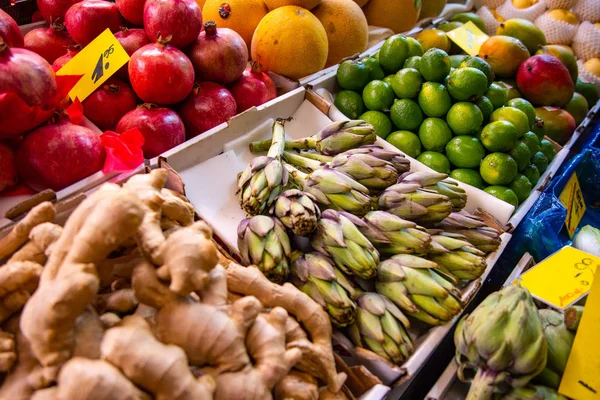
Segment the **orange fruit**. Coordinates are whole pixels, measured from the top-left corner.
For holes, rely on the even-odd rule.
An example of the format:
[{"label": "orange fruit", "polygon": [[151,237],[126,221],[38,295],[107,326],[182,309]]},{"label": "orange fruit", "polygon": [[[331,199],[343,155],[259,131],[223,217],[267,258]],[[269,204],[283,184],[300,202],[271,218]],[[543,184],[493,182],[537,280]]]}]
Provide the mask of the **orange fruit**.
[{"label": "orange fruit", "polygon": [[202,10],[203,21],[215,20],[219,28],[228,28],[237,32],[244,40],[250,50],[253,33],[263,17],[267,15],[268,11],[267,7],[262,0],[205,0]]},{"label": "orange fruit", "polygon": [[421,7],[421,0],[371,0],[362,8],[365,14],[369,25],[388,28],[397,33],[405,32],[413,28],[419,18]]},{"label": "orange fruit", "polygon": [[317,6],[321,3],[321,0],[264,0],[264,2],[271,11],[277,8],[289,5],[298,6],[310,10]]},{"label": "orange fruit", "polygon": [[483,43],[480,49],[478,56],[488,62],[492,68],[496,76],[506,78],[515,76],[518,69],[522,62],[529,58],[530,54],[527,48],[522,42],[515,38],[508,36],[492,36]]}]

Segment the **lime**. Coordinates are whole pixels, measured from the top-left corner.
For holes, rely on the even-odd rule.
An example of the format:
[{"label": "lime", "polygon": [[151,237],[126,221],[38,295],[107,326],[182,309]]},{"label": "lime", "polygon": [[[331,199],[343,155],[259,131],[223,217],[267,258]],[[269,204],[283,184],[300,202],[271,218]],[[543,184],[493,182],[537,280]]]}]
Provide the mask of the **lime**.
[{"label": "lime", "polygon": [[458,101],[475,100],[483,95],[488,88],[487,79],[486,75],[481,71],[475,68],[466,67],[457,69],[451,72],[448,79],[448,89],[452,97]]},{"label": "lime", "polygon": [[420,63],[420,71],[426,81],[442,82],[450,72],[450,59],[447,53],[439,49],[433,48],[428,50],[427,50],[421,58]]},{"label": "lime", "polygon": [[418,56],[422,56],[424,52],[424,50],[420,42],[414,38],[410,37],[407,37],[406,39],[408,43],[408,57]]},{"label": "lime", "polygon": [[507,121],[513,124],[517,130],[518,138],[521,138],[525,133],[529,131],[529,121],[527,115],[522,111],[516,108],[512,107],[502,107],[495,110],[490,117],[490,121],[501,121],[499,120]]},{"label": "lime", "polygon": [[364,106],[363,104],[362,97],[357,93],[353,91],[349,90],[341,90],[336,96],[334,104],[345,116],[352,120],[358,119],[356,118],[363,113]]},{"label": "lime", "polygon": [[483,190],[493,196],[501,200],[514,206],[516,210],[519,204],[518,198],[514,192],[510,189],[504,186],[489,186]]},{"label": "lime", "polygon": [[508,83],[502,81],[498,81],[494,83],[496,83],[507,90],[507,101],[509,101],[512,99],[516,98],[520,98],[522,97],[520,93],[515,86],[512,85]]},{"label": "lime", "polygon": [[480,189],[483,189],[485,185],[483,180],[481,176],[478,171],[470,169],[464,169],[460,168],[454,170],[450,173],[450,177],[454,179],[470,185]]},{"label": "lime", "polygon": [[419,71],[420,71],[420,66],[421,56],[415,56],[408,58],[405,62],[402,68],[413,68]]},{"label": "lime", "polygon": [[525,175],[521,174],[517,174],[514,180],[510,183],[508,187],[515,193],[520,203],[524,202],[529,196],[533,187],[532,183],[529,180]]},{"label": "lime", "polygon": [[391,86],[380,80],[375,80],[368,83],[364,89],[362,95],[363,101],[367,109],[380,111],[387,110],[392,106],[395,96]]},{"label": "lime", "polygon": [[340,86],[344,89],[360,91],[366,86],[369,81],[369,70],[365,64],[355,61],[348,60],[341,63],[336,74],[336,78]]},{"label": "lime", "polygon": [[517,163],[518,171],[523,171],[530,163],[532,153],[530,151],[528,146],[522,141],[518,141],[509,154]]},{"label": "lime", "polygon": [[445,32],[449,32],[463,25],[463,23],[458,21],[453,21],[455,22],[445,22],[438,25],[437,29],[441,30]]},{"label": "lime", "polygon": [[416,131],[423,121],[423,115],[421,110],[415,101],[408,99],[401,99],[394,102],[390,110],[390,116],[393,123],[398,129],[403,130]]},{"label": "lime", "polygon": [[449,56],[450,58],[451,67],[454,68],[459,68],[459,66],[465,58],[470,57],[466,55],[462,55],[458,54],[460,55],[451,55]]},{"label": "lime", "polygon": [[529,148],[532,155],[540,151],[540,141],[538,137],[534,133],[530,131],[530,132],[525,133],[521,139]]},{"label": "lime", "polygon": [[406,38],[402,35],[394,35],[387,39],[382,46],[379,53],[379,61],[382,67],[387,71],[391,73],[394,73],[401,69],[405,61],[409,55],[409,44]]},{"label": "lime", "polygon": [[407,131],[397,131],[390,134],[386,139],[389,143],[393,145],[410,157],[415,158],[421,154],[421,144],[419,139],[417,135],[411,132]]},{"label": "lime", "polygon": [[488,155],[483,159],[480,168],[480,173],[483,179],[490,185],[507,185],[514,179],[518,171],[516,161],[510,156],[506,154],[496,152]]},{"label": "lime", "polygon": [[379,111],[368,111],[358,117],[359,120],[363,120],[373,126],[377,135],[380,137],[385,139],[390,133],[392,130],[392,125],[391,121],[388,116],[383,113]]},{"label": "lime", "polygon": [[542,139],[539,143],[540,150],[546,157],[549,162],[551,162],[555,156],[556,155],[556,151],[554,147],[551,142],[546,139]]},{"label": "lime", "polygon": [[460,102],[453,105],[448,112],[446,118],[449,126],[456,135],[473,135],[480,129],[483,122],[483,115],[480,109],[475,104],[464,102]]},{"label": "lime", "polygon": [[479,57],[475,57],[467,56],[460,64],[457,68],[464,68],[469,67],[478,69],[486,75],[488,82],[488,87],[493,83],[494,79],[494,74],[492,69],[490,65],[486,61]]},{"label": "lime", "polygon": [[528,101],[524,99],[520,98],[516,98],[509,100],[505,106],[514,107],[522,111],[527,115],[529,122],[530,127],[534,125],[536,121],[536,113],[535,109],[532,104]]},{"label": "lime", "polygon": [[371,57],[375,58],[379,63],[379,51],[378,51],[371,56]]},{"label": "lime", "polygon": [[460,168],[478,168],[482,159],[485,155],[485,151],[479,139],[472,136],[455,136],[446,146],[446,154],[452,164]]},{"label": "lime", "polygon": [[398,98],[416,98],[421,89],[422,81],[422,77],[418,70],[411,68],[404,68],[397,72],[393,77],[391,85],[395,93]]},{"label": "lime", "polygon": [[517,139],[517,130],[512,123],[505,121],[494,121],[484,127],[481,133],[481,139],[482,143],[487,150],[491,152],[508,152],[515,146]]},{"label": "lime", "polygon": [[597,86],[593,83],[582,77],[578,77],[576,82],[575,91],[585,97],[589,107],[591,108],[595,105],[598,100],[598,90]]},{"label": "lime", "polygon": [[582,95],[575,92],[571,100],[564,108],[568,112],[572,115],[575,120],[577,126],[581,124],[586,117],[588,112],[589,108],[586,98]]},{"label": "lime", "polygon": [[522,172],[528,179],[534,187],[538,182],[540,177],[540,173],[537,167],[533,164],[531,164],[526,167]]},{"label": "lime", "polygon": [[417,160],[425,165],[430,168],[440,173],[450,174],[450,163],[447,157],[443,154],[438,152],[430,151],[425,151],[418,156]]},{"label": "lime", "polygon": [[424,120],[419,129],[419,138],[424,148],[432,151],[443,152],[447,144],[452,138],[452,133],[446,122],[442,119],[436,118],[428,118]]},{"label": "lime", "polygon": [[503,106],[506,102],[507,96],[507,90],[503,88],[499,85],[493,82],[485,93],[485,96],[489,98],[494,108],[494,110],[499,108]]},{"label": "lime", "polygon": [[446,115],[452,104],[451,98],[447,89],[444,85],[434,82],[426,82],[422,87],[418,97],[418,102],[424,114],[430,117],[443,117]]},{"label": "lime", "polygon": [[372,57],[370,57],[363,60],[363,64],[368,68],[369,75],[368,81],[378,80],[382,80],[385,78],[385,74],[378,60]]},{"label": "lime", "polygon": [[393,75],[389,75],[384,78],[383,81],[389,85],[392,86],[392,81],[395,75],[391,74]]},{"label": "lime", "polygon": [[450,20],[452,22],[458,21],[464,23],[473,22],[481,31],[485,32],[486,28],[485,24],[481,18],[477,14],[470,12],[465,13],[460,13],[453,16]]},{"label": "lime", "polygon": [[544,121],[540,118],[536,116],[535,123],[531,126],[531,131],[535,133],[537,137],[541,140],[544,139],[545,135],[545,125]]},{"label": "lime", "polygon": [[485,123],[490,120],[489,119],[494,109],[492,102],[485,96],[482,96],[481,98],[477,100],[474,104],[479,108],[483,115],[484,119],[484,123]]},{"label": "lime", "polygon": [[549,162],[546,156],[540,151],[540,152],[535,153],[533,157],[532,158],[532,162],[538,169],[541,175],[542,174],[546,171],[546,170],[549,164]]}]

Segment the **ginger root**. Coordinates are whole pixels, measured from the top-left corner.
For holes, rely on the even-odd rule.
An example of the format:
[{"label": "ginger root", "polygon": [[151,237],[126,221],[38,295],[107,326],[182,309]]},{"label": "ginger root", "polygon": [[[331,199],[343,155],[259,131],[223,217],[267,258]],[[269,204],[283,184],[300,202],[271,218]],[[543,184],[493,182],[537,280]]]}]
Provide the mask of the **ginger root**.
[{"label": "ginger root", "polygon": [[117,325],[121,322],[122,319],[116,314],[109,312],[103,314],[99,317],[102,324],[102,325],[106,331],[107,330]]},{"label": "ginger root", "polygon": [[9,263],[16,261],[30,261],[35,262],[41,265],[45,264],[50,253],[53,245],[58,239],[62,232],[62,227],[58,225],[49,222],[45,222],[34,227],[29,234],[29,241],[11,256],[11,258],[6,262]]},{"label": "ginger root", "polygon": [[95,306],[96,310],[100,313],[111,312],[122,314],[127,314],[133,312],[139,303],[132,289],[130,288],[126,288],[118,290],[109,293],[97,295]]},{"label": "ginger root", "polygon": [[88,307],[82,314],[77,317],[74,330],[75,346],[73,352],[73,357],[82,357],[90,359],[100,359],[100,347],[105,329],[98,315],[92,307]]},{"label": "ginger root", "polygon": [[15,225],[8,235],[1,239],[0,240],[0,260],[10,255],[20,248],[29,238],[30,233],[33,228],[45,222],[51,222],[55,217],[56,212],[54,206],[49,202],[43,202],[32,208],[26,216],[18,222]]},{"label": "ginger root", "polygon": [[0,266],[0,323],[6,320],[15,313],[19,312],[30,298],[31,294],[36,290],[40,276],[42,272],[42,268],[39,264],[28,261],[19,261]]},{"label": "ginger root", "polygon": [[17,358],[15,344],[15,335],[8,332],[0,331],[0,372],[7,372],[11,370]]},{"label": "ginger root", "polygon": [[295,370],[292,370],[285,378],[278,383],[274,390],[274,400],[319,400],[319,390],[317,380],[309,374]]}]

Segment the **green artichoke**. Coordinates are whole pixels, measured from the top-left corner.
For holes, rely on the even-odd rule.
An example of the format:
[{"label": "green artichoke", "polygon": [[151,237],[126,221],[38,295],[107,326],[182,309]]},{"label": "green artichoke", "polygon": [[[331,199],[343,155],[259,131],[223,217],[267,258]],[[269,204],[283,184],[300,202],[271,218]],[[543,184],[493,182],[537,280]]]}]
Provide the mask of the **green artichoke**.
[{"label": "green artichoke", "polygon": [[[410,162],[404,155],[394,151],[386,150],[379,146],[375,145],[366,145],[361,147],[352,149],[339,154],[336,157],[347,156],[358,154],[365,154],[387,162],[391,163],[399,174],[402,174],[410,170]],[[335,157],[328,156],[318,153],[310,151],[300,151],[301,156],[323,162],[329,163],[333,161]]]},{"label": "green artichoke", "polygon": [[459,212],[453,212],[436,226],[445,231],[449,229],[470,229],[487,227],[488,225],[484,222],[482,218],[469,213],[463,210]]},{"label": "green artichoke", "polygon": [[370,211],[363,219],[366,225],[359,225],[359,229],[375,246],[381,253],[390,255],[401,254],[426,254],[429,250],[431,238],[425,229],[420,227],[414,222],[405,220],[390,213],[383,211]]},{"label": "green artichoke", "polygon": [[347,274],[352,274],[364,279],[372,279],[377,273],[377,266],[379,262],[379,253],[368,239],[361,233],[356,224],[364,223],[360,219],[350,214],[329,209],[324,211],[316,229],[311,239],[311,243],[314,249],[323,254],[332,258],[337,267]]},{"label": "green artichoke", "polygon": [[289,258],[291,255],[291,247],[289,238],[283,225],[277,218],[266,216],[255,216],[243,220],[238,227],[238,248],[243,262],[247,265],[256,265],[265,275],[270,280],[277,283],[282,283],[286,281],[289,273]]},{"label": "green artichoke", "polygon": [[465,369],[477,369],[476,373],[466,400],[491,399],[494,393],[501,393],[506,390],[526,386],[530,380],[545,368],[547,356],[547,344],[538,312],[528,291],[520,286],[510,285],[499,291],[491,294],[469,315],[462,318],[457,325],[454,336],[459,379],[466,381]]},{"label": "green artichoke", "polygon": [[462,305],[460,299],[460,291],[449,282],[436,272],[437,266],[434,262],[413,255],[399,254],[379,264],[376,285],[377,293],[385,296],[405,311],[409,315],[431,325],[441,325],[448,322],[462,311]]},{"label": "green artichoke", "polygon": [[314,231],[321,213],[319,208],[316,203],[316,198],[310,194],[296,189],[291,189],[282,193],[271,208],[271,214],[279,218],[283,225],[290,229],[295,235],[306,236]]},{"label": "green artichoke", "polygon": [[491,253],[497,250],[501,244],[500,233],[497,229],[487,226],[482,219],[464,211],[459,212],[455,212],[451,214],[437,225],[437,227],[448,233],[453,233],[462,235],[474,246],[479,250],[487,254]]},{"label": "green artichoke", "polygon": [[452,204],[453,210],[455,212],[461,211],[466,205],[467,199],[467,194],[464,189],[458,186],[456,182],[445,179],[441,181],[429,186],[423,188],[437,193],[443,195],[447,196]]},{"label": "green artichoke", "polygon": [[506,395],[501,397],[502,400],[568,400],[567,398],[557,392],[553,389],[545,386],[535,385],[529,385],[529,386],[514,389]]},{"label": "green artichoke", "polygon": [[291,282],[302,291],[307,294],[327,311],[333,324],[339,327],[344,327],[354,323],[356,315],[356,305],[352,299],[358,295],[356,290],[351,283],[335,266],[331,259],[319,253],[314,252],[302,255],[293,260],[291,266]]},{"label": "green artichoke", "polygon": [[487,263],[485,257],[485,253],[479,250],[466,240],[466,236],[450,233],[441,233],[432,236],[430,260],[436,262],[441,269],[460,280],[473,280],[479,278],[485,271],[487,267]]},{"label": "green artichoke", "polygon": [[355,345],[367,349],[384,358],[396,364],[406,361],[414,351],[413,343],[405,328],[409,327],[409,321],[395,305],[384,296],[374,293],[362,293],[357,300],[358,305],[356,323],[348,328],[348,334]]}]

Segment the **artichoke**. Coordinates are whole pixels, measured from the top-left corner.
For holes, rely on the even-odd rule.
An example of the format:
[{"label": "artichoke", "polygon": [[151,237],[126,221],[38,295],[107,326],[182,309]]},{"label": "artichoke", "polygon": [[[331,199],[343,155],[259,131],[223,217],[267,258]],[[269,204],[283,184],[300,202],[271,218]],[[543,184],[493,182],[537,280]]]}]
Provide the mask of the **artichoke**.
[{"label": "artichoke", "polygon": [[374,293],[362,293],[357,300],[358,305],[356,323],[348,329],[348,334],[355,345],[367,349],[384,358],[396,364],[404,362],[413,353],[414,347],[411,339],[407,333],[405,328],[409,327],[409,321],[395,305],[384,296]]},{"label": "artichoke", "polygon": [[321,213],[319,208],[316,203],[316,198],[310,194],[296,189],[291,189],[282,193],[271,209],[271,214],[279,218],[283,225],[290,229],[295,235],[306,236],[314,231]]},{"label": "artichoke", "polygon": [[237,188],[238,200],[242,208],[248,215],[256,215],[264,213],[274,202],[279,195],[284,189],[288,182],[288,172],[283,166],[281,159],[284,148],[285,133],[284,126],[285,120],[278,119],[273,125],[272,129],[273,135],[273,143],[270,147],[267,155],[258,157],[252,160],[243,172],[238,176],[238,190]]},{"label": "artichoke", "polygon": [[452,204],[453,210],[455,212],[461,211],[465,207],[467,200],[467,194],[456,182],[445,179],[430,186],[426,186],[425,189],[435,192],[439,194],[447,196]]},{"label": "artichoke", "polygon": [[479,278],[485,271],[487,267],[487,263],[485,257],[485,253],[479,250],[466,240],[465,236],[449,233],[441,233],[431,237],[432,250],[429,259],[437,264],[443,270],[458,279],[467,280],[473,280]]},{"label": "artichoke", "polygon": [[514,389],[506,395],[501,398],[503,400],[569,400],[562,395],[558,393],[553,389],[545,386],[535,385],[531,385],[522,388],[518,388]]},{"label": "artichoke", "polygon": [[437,265],[431,261],[412,255],[399,254],[379,264],[376,286],[377,293],[385,296],[405,311],[409,315],[431,325],[441,325],[449,321],[463,310],[460,298],[460,293],[458,289],[436,272]]},{"label": "artichoke", "polygon": [[479,250],[487,254],[491,253],[497,250],[501,244],[500,233],[497,229],[487,226],[482,219],[466,212],[455,212],[451,214],[437,225],[437,227],[444,230],[445,232],[459,234],[465,237],[468,242],[469,242]]},{"label": "artichoke", "polygon": [[344,327],[354,323],[356,315],[356,305],[352,299],[358,295],[356,290],[351,283],[335,266],[331,259],[319,253],[314,252],[302,255],[293,260],[291,267],[291,282],[302,291],[307,294],[327,311],[333,324],[339,327]]},{"label": "artichoke", "polygon": [[453,212],[436,226],[445,231],[452,229],[471,229],[487,227],[488,225],[484,222],[482,218],[469,213],[463,210],[459,212]]},{"label": "artichoke", "polygon": [[477,371],[466,400],[491,399],[494,392],[501,393],[505,390],[526,386],[530,380],[545,368],[547,356],[547,343],[540,318],[529,292],[520,286],[510,285],[499,291],[491,294],[469,315],[462,318],[457,325],[454,336],[459,379],[465,381],[465,369],[476,369]]},{"label": "artichoke", "polygon": [[379,253],[368,239],[361,233],[356,224],[364,223],[359,218],[347,213],[343,213],[333,210],[325,210],[311,239],[311,243],[314,249],[323,254],[332,258],[337,267],[347,274],[353,274],[364,279],[374,278],[377,273],[377,266],[379,262]]},{"label": "artichoke", "polygon": [[291,247],[289,238],[283,225],[277,218],[266,216],[255,216],[243,220],[238,227],[238,248],[243,262],[247,265],[256,265],[269,280],[278,283],[282,283],[286,281],[289,273],[289,258],[291,255]]},{"label": "artichoke", "polygon": [[359,225],[359,229],[375,246],[381,253],[390,255],[401,254],[423,254],[428,253],[431,241],[431,238],[427,231],[420,227],[414,222],[405,220],[390,213],[383,211],[371,211],[365,215],[363,219],[365,224]]},{"label": "artichoke", "polygon": [[[306,138],[285,142],[285,149],[290,150],[314,149],[323,154],[328,155],[335,155],[360,146],[374,143],[377,137],[373,126],[361,120],[345,121],[335,122],[327,126],[316,134]],[[253,152],[259,152],[266,151],[271,145],[271,140],[250,143],[250,150]]]},{"label": "artichoke", "polygon": [[333,161],[337,157],[344,157],[357,154],[364,155],[369,155],[378,159],[389,162],[396,170],[400,174],[410,171],[410,162],[404,155],[394,151],[386,150],[379,146],[375,145],[366,145],[361,147],[352,149],[339,154],[335,157],[325,155],[309,151],[300,151],[300,155],[304,157],[328,163]]}]

